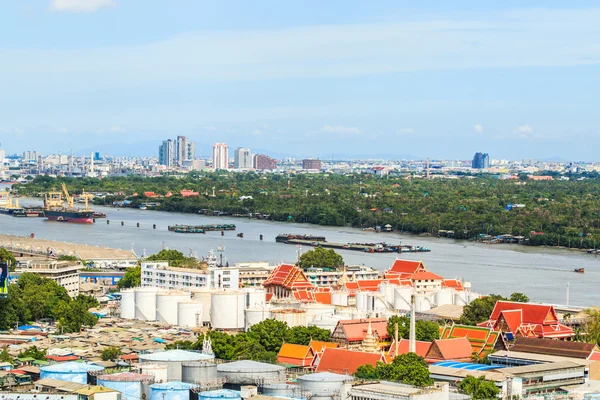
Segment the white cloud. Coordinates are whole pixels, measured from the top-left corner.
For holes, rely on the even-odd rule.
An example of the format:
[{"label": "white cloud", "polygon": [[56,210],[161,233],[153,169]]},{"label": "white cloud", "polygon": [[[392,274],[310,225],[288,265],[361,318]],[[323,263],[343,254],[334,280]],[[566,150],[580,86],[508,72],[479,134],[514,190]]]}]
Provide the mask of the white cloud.
[{"label": "white cloud", "polygon": [[116,4],[114,0],[52,0],[51,8],[53,11],[64,12],[94,12],[98,10],[103,8],[115,6]]},{"label": "white cloud", "polygon": [[324,125],[321,129],[322,132],[328,133],[332,133],[348,135],[348,134],[353,135],[358,135],[361,133],[359,129],[355,127],[336,126],[328,125]]},{"label": "white cloud", "polygon": [[476,133],[482,133],[484,130],[483,126],[480,124],[475,124],[473,127],[473,131]]},{"label": "white cloud", "polygon": [[408,135],[416,133],[414,132],[416,131],[412,128],[400,128],[397,133],[401,135]]},{"label": "white cloud", "polygon": [[528,135],[534,132],[533,128],[530,125],[526,124],[527,125],[522,125],[517,127],[515,130],[515,132],[520,134],[523,135]]}]

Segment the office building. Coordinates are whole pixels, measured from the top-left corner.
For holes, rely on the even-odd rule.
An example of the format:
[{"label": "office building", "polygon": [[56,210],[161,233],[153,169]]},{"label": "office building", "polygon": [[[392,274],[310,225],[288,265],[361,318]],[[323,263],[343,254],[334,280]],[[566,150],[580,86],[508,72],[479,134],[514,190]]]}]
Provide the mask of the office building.
[{"label": "office building", "polygon": [[196,143],[194,142],[190,142],[188,141],[186,150],[187,152],[185,161],[191,161],[196,160]]},{"label": "office building", "polygon": [[200,269],[172,267],[166,262],[144,262],[141,266],[141,287],[152,287],[170,290],[183,290],[206,289],[212,288],[217,289],[236,289],[240,287],[239,278],[239,269],[235,268],[218,268]]},{"label": "office building", "polygon": [[94,161],[101,161],[101,157],[99,152],[95,152],[94,155]]},{"label": "office building", "polygon": [[250,149],[246,148],[239,147],[235,149],[234,158],[234,168],[239,169],[248,169],[252,168],[252,157]]},{"label": "office building", "polygon": [[224,143],[215,143],[213,146],[213,155],[212,159],[213,165],[213,170],[228,170],[228,145]]},{"label": "office building", "polygon": [[170,167],[174,166],[175,162],[175,143],[170,139],[163,141],[159,149],[159,164],[165,166]]},{"label": "office building", "polygon": [[176,161],[178,166],[183,166],[184,161],[187,159],[188,151],[188,141],[187,137],[183,136],[178,136],[176,140]]},{"label": "office building", "polygon": [[79,294],[79,285],[80,275],[79,270],[82,266],[69,261],[58,261],[32,260],[25,263],[21,263],[17,268],[14,276],[17,277],[24,273],[34,273],[44,278],[50,279],[54,281],[59,285],[65,288],[69,296],[73,298]]},{"label": "office building", "polygon": [[475,169],[485,169],[489,168],[490,164],[490,161],[488,153],[483,153],[477,152],[474,157],[472,163],[472,168]]},{"label": "office building", "polygon": [[306,159],[302,160],[302,169],[309,170],[320,170],[321,168],[321,161],[316,159]]},{"label": "office building", "polygon": [[273,170],[277,168],[277,160],[273,159],[268,156],[261,154],[257,154],[254,156],[253,165],[254,169],[259,170]]},{"label": "office building", "polygon": [[23,160],[26,161],[35,161],[37,162],[39,154],[35,151],[26,151],[24,152],[23,153]]}]

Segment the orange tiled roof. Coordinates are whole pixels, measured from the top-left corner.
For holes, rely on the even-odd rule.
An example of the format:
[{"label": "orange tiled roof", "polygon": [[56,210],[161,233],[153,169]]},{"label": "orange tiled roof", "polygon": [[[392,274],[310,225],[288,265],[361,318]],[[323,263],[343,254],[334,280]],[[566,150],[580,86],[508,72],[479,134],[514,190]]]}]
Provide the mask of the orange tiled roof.
[{"label": "orange tiled roof", "polygon": [[273,270],[267,279],[263,284],[264,287],[273,286],[282,286],[288,289],[314,288],[314,286],[309,281],[302,270],[294,265],[285,264],[281,264]]},{"label": "orange tiled roof", "polygon": [[312,362],[314,357],[314,353],[310,347],[301,345],[284,343],[280,349],[277,358],[277,362],[280,363],[301,366],[305,367],[310,366]]},{"label": "orange tiled roof", "polygon": [[388,273],[403,274],[414,274],[418,272],[426,270],[424,265],[421,261],[417,261],[396,259],[394,263],[391,268],[387,271]]},{"label": "orange tiled roof", "polygon": [[383,318],[368,318],[370,319],[351,320],[342,320],[338,321],[338,325],[343,329],[347,341],[352,342],[364,340],[368,329],[369,320],[371,321],[372,332],[381,340],[389,339],[389,335],[387,329],[387,319]]},{"label": "orange tiled roof", "polygon": [[442,360],[465,361],[470,360],[473,352],[471,345],[466,337],[463,338],[443,339],[434,340],[429,349],[426,358],[430,362],[436,362]]},{"label": "orange tiled roof", "polygon": [[421,271],[423,272],[418,272],[412,275],[410,279],[413,281],[418,280],[442,280],[444,279],[440,276],[431,272]]},{"label": "orange tiled roof", "polygon": [[483,357],[493,350],[498,337],[498,332],[493,331],[491,328],[483,327],[478,327],[462,325],[451,325],[443,328],[440,338],[445,339],[459,338],[464,337],[468,339],[474,352]]},{"label": "orange tiled roof", "polygon": [[464,289],[461,281],[456,279],[444,279],[441,286],[444,288],[451,288],[460,291]]},{"label": "orange tiled roof", "polygon": [[309,346],[314,353],[320,352],[324,350],[326,348],[337,348],[340,346],[336,343],[332,342],[328,342],[311,340],[309,344]]},{"label": "orange tiled roof", "polygon": [[[389,357],[394,357],[405,354],[409,353],[410,344],[410,340],[401,338],[398,343],[398,354],[395,354],[395,339],[393,342],[388,353]],[[416,354],[422,357],[425,357],[432,343],[425,341],[415,341],[416,347]]]},{"label": "orange tiled roof", "polygon": [[375,366],[378,361],[386,362],[385,357],[379,353],[370,353],[355,351],[339,348],[325,348],[321,356],[315,372],[331,372],[341,374],[354,374],[359,366],[366,365],[370,365]]},{"label": "orange tiled roof", "polygon": [[504,301],[497,301],[490,317],[491,320],[497,320],[501,312],[507,310],[521,310],[522,314],[522,320],[524,323],[547,324],[558,323],[558,318],[555,313],[554,308],[550,305],[523,303]]}]

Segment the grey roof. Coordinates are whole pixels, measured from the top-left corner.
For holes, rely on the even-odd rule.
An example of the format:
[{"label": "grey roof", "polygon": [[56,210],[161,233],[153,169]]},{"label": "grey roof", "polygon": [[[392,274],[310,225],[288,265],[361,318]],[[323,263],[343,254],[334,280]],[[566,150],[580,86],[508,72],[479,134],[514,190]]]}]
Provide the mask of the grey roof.
[{"label": "grey roof", "polygon": [[176,350],[171,350],[152,353],[144,354],[139,354],[139,359],[143,361],[175,362],[190,361],[197,361],[213,359],[215,357],[197,352],[194,352],[182,350]]},{"label": "grey roof", "polygon": [[329,372],[323,372],[319,373],[309,374],[298,377],[298,380],[305,381],[321,382],[326,381],[330,381],[349,382],[354,380],[353,376],[347,375],[337,374]]},{"label": "grey roof", "polygon": [[283,371],[284,367],[276,365],[254,361],[248,360],[243,360],[229,363],[221,364],[217,366],[217,371],[222,372],[276,372]]},{"label": "grey roof", "polygon": [[520,375],[536,373],[552,371],[556,371],[568,369],[579,368],[583,369],[585,367],[580,364],[568,361],[563,361],[561,362],[549,363],[535,364],[516,367],[505,368],[501,371],[507,374]]}]

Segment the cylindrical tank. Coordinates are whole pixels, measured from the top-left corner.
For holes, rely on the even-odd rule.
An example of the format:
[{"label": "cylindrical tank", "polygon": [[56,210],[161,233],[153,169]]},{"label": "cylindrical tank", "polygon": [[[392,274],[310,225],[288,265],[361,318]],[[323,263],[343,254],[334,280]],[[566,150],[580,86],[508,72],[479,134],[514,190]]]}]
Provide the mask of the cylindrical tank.
[{"label": "cylindrical tank", "polygon": [[218,377],[226,379],[228,384],[241,385],[255,385],[261,383],[280,383],[285,381],[285,368],[281,366],[253,361],[247,360],[243,360],[229,363],[221,364],[217,366]]},{"label": "cylindrical tank", "polygon": [[246,315],[245,322],[246,324],[245,329],[249,331],[250,327],[263,321],[263,320],[272,318],[270,310],[266,308],[250,308],[245,310],[245,317]]},{"label": "cylindrical tank", "polygon": [[367,292],[358,292],[355,294],[356,302],[356,308],[360,311],[365,312],[372,311],[372,307],[370,307],[369,300],[369,293]]},{"label": "cylindrical tank", "polygon": [[203,304],[203,321],[202,319],[203,324],[207,324],[211,322],[211,297],[213,290],[204,290],[192,292],[192,301],[197,301]]},{"label": "cylindrical tank", "polygon": [[266,292],[264,289],[254,288],[248,288],[244,290],[246,301],[246,308],[265,307],[266,303]]},{"label": "cylindrical tank", "polygon": [[173,381],[174,382],[160,383],[150,385],[150,400],[189,400],[190,389],[194,387],[194,385],[187,383],[183,382]]},{"label": "cylindrical tank", "polygon": [[311,303],[301,304],[301,309],[306,310],[306,321],[309,325],[317,316],[321,316],[334,315],[335,313],[335,306],[330,304]]},{"label": "cylindrical tank", "polygon": [[203,310],[204,306],[202,302],[196,301],[186,301],[177,303],[177,315],[178,325],[184,327],[202,327],[203,323]]},{"label": "cylindrical tank", "polygon": [[198,393],[198,400],[217,400],[221,399],[234,400],[240,400],[241,396],[240,392],[226,389],[222,389],[220,390],[206,391]]},{"label": "cylindrical tank", "polygon": [[295,393],[296,391],[297,385],[293,385],[285,383],[278,383],[274,384],[270,384],[262,386],[262,394],[266,396],[281,397],[294,398]]},{"label": "cylindrical tank", "polygon": [[331,293],[331,299],[332,305],[337,306],[348,306],[348,293],[343,291],[335,291]]},{"label": "cylindrical tank", "polygon": [[431,303],[427,295],[423,294],[416,294],[415,297],[415,308],[417,312],[423,312],[428,310],[431,309]]},{"label": "cylindrical tank", "polygon": [[453,292],[453,290],[448,288],[438,290],[435,294],[435,303],[436,307],[438,307],[444,305],[449,305],[453,304],[454,297]]},{"label": "cylindrical tank", "polygon": [[156,321],[156,295],[159,289],[155,288],[139,288],[135,290],[135,319],[147,321]]},{"label": "cylindrical tank", "polygon": [[126,372],[114,374],[97,376],[97,384],[118,391],[122,393],[122,400],[136,400],[145,398],[148,394],[147,386],[154,383],[154,377],[150,375],[144,375]]},{"label": "cylindrical tank", "polygon": [[245,327],[245,323],[244,319],[245,315],[245,297],[243,292],[229,291],[227,292],[213,292],[211,296],[211,324],[213,329],[222,330],[243,330]]},{"label": "cylindrical tank", "polygon": [[63,381],[87,384],[88,372],[96,372],[103,371],[104,367],[93,364],[74,362],[64,362],[42,367],[40,369],[40,378],[51,378]]},{"label": "cylindrical tank", "polygon": [[346,398],[354,378],[352,376],[323,372],[324,373],[307,374],[297,378],[298,384],[302,392],[310,393],[310,398],[318,400],[331,400],[335,398]]},{"label": "cylindrical tank", "polygon": [[396,285],[391,284],[388,282],[382,282],[379,286],[379,287],[378,291],[383,295],[385,300],[387,304],[393,304],[394,302],[394,289],[398,286]]},{"label": "cylindrical tank", "polygon": [[179,302],[189,301],[190,297],[190,292],[160,292],[156,294],[156,317],[158,322],[163,322],[172,325],[178,325],[178,313],[177,311]]},{"label": "cylindrical tank", "polygon": [[217,379],[217,365],[213,363],[203,362],[186,362],[182,364],[182,381],[188,383],[199,383],[213,380]]},{"label": "cylindrical tank", "polygon": [[167,364],[168,368],[167,373],[167,381],[178,381],[182,380],[182,365],[184,362],[195,361],[203,361],[214,360],[214,356],[207,355],[202,353],[183,350],[169,350],[167,351],[163,351],[152,353],[139,355],[140,364],[149,363],[154,363]]},{"label": "cylindrical tank", "polygon": [[120,317],[124,319],[135,319],[135,290],[124,290],[120,292],[121,296],[120,307]]},{"label": "cylindrical tank", "polygon": [[167,382],[168,378],[168,364],[144,363],[140,365],[140,370],[143,375],[149,375],[154,377],[154,382],[159,383]]},{"label": "cylindrical tank", "polygon": [[454,296],[454,304],[459,305],[465,305],[468,303],[467,294],[467,293],[463,291],[461,292],[456,292]]},{"label": "cylindrical tank", "polygon": [[279,321],[286,322],[290,328],[298,326],[306,326],[307,324],[306,311],[302,310],[292,309],[282,309],[280,310],[272,310],[271,312],[274,319]]},{"label": "cylindrical tank", "polygon": [[394,310],[411,310],[411,302],[412,288],[408,287],[400,287],[395,289],[394,304]]}]

